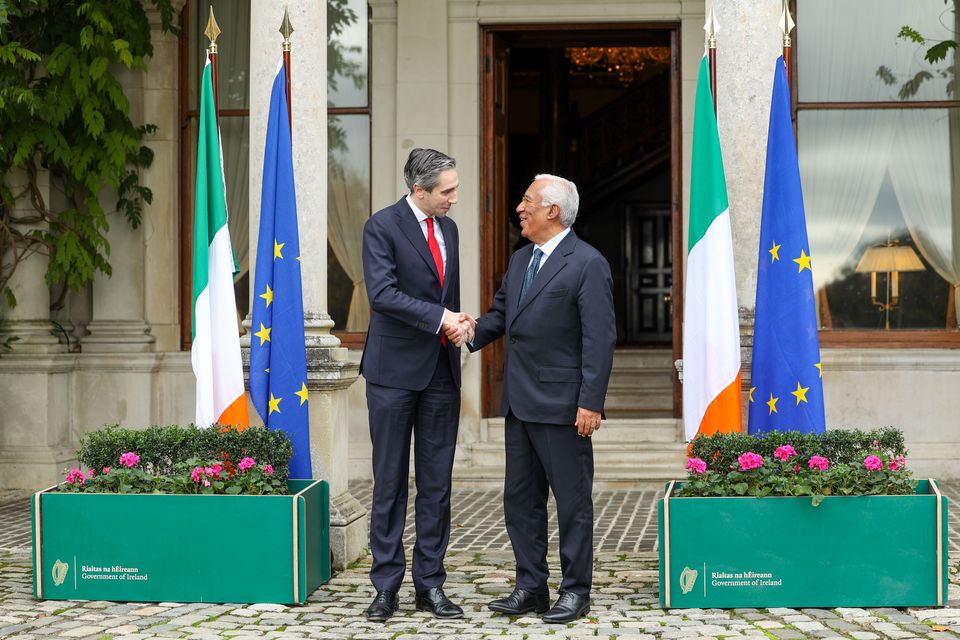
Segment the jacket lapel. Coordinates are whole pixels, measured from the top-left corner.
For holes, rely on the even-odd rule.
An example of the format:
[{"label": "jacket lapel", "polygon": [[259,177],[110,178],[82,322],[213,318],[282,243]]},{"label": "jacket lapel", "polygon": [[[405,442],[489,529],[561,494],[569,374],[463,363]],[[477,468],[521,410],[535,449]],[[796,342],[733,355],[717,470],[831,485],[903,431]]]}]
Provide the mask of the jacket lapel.
[{"label": "jacket lapel", "polygon": [[398,216],[398,224],[400,229],[423,259],[427,266],[437,279],[439,286],[439,275],[434,261],[429,249],[425,236],[413,211],[404,198],[395,205]]},{"label": "jacket lapel", "polygon": [[[523,299],[518,303],[517,314],[521,313],[540,292],[567,264],[567,257],[574,251],[577,239],[572,229],[551,254],[538,272]],[[529,261],[523,263],[525,273]],[[533,252],[531,247],[529,254]]]}]

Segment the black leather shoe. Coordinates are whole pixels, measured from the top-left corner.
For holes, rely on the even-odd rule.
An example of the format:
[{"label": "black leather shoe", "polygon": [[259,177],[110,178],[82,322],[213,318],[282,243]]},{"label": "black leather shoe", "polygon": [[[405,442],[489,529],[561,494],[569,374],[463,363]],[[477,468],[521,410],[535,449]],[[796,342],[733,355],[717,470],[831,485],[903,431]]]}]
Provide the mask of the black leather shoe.
[{"label": "black leather shoe", "polygon": [[549,609],[548,592],[535,592],[516,587],[509,596],[491,601],[488,605],[489,609],[495,612],[511,615],[519,615],[533,611],[540,615]]},{"label": "black leather shoe", "polygon": [[382,622],[388,619],[398,610],[399,604],[397,592],[387,591],[379,591],[376,596],[366,611],[366,616],[369,621],[378,622]]},{"label": "black leather shoe", "polygon": [[582,617],[588,613],[590,603],[589,596],[583,596],[568,592],[562,592],[556,604],[541,617],[543,621],[549,623],[566,623],[574,621]]},{"label": "black leather shoe", "polygon": [[437,587],[416,593],[416,607],[417,611],[430,611],[435,618],[449,619],[462,618],[464,614],[462,608],[450,601],[446,596],[441,587]]}]

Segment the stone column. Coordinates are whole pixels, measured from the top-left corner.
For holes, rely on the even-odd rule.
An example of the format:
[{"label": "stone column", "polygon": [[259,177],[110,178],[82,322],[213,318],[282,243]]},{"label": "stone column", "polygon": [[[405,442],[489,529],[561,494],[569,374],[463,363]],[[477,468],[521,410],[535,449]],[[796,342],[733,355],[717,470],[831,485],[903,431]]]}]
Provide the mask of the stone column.
[{"label": "stone column", "polygon": [[[307,350],[311,453],[314,477],[328,480],[331,491],[331,545],[335,569],[342,569],[360,556],[367,543],[367,511],[348,490],[348,443],[346,390],[358,377],[358,365],[347,362],[347,351],[330,331],[334,324],[327,312],[327,246],[326,173],[327,167],[326,4],[310,0],[293,0],[286,4],[294,31],[292,38],[291,89],[293,158],[297,197]],[[250,246],[251,284],[255,274],[264,147],[271,89],[281,56],[282,37],[279,30],[283,15],[283,5],[255,1],[251,6],[250,93]]]},{"label": "stone column", "polygon": [[[50,292],[45,280],[49,259],[43,253],[34,253],[19,263],[12,277],[7,284],[16,299],[16,307],[10,308],[2,301],[0,332],[0,341],[11,335],[18,339],[9,343],[15,352],[52,353],[65,350],[52,332],[53,326],[50,321]],[[29,218],[37,215],[26,190],[29,180],[26,171],[15,169],[6,178],[15,199],[13,213],[13,218]],[[50,177],[47,171],[40,169],[37,173],[37,196],[42,202],[44,207],[50,208]],[[37,222],[17,225],[18,229],[24,233],[47,228],[45,223]],[[0,257],[5,266],[13,262],[13,255],[10,251]]]},{"label": "stone column", "polygon": [[[110,221],[110,229],[105,233],[111,249],[109,259],[112,269],[112,275],[96,274],[93,284],[93,320],[86,326],[89,334],[82,339],[83,351],[89,353],[142,352],[151,350],[154,339],[144,318],[144,244],[142,227],[134,229],[123,214],[115,210],[116,197],[103,192],[99,199]],[[143,82],[146,74],[138,70],[131,70],[117,64],[111,71],[119,80],[130,103],[130,118],[135,125],[143,125]],[[145,207],[144,216],[154,215],[149,207]],[[156,194],[158,200],[168,199],[165,194]]]},{"label": "stone column", "polygon": [[[148,2],[146,8],[151,27],[151,40],[154,52],[148,63],[148,71],[140,77],[142,96],[142,120],[157,125],[157,130],[146,137],[146,143],[154,153],[153,165],[142,173],[143,185],[153,190],[153,203],[145,208],[142,226],[142,286],[149,294],[143,302],[143,318],[156,340],[155,351],[180,351],[180,274],[179,270],[180,258],[179,199],[180,139],[178,67],[179,41],[175,34],[162,32],[159,12]],[[179,13],[186,0],[173,0],[174,14]]]},{"label": "stone column", "polygon": [[[73,454],[70,435],[69,378],[75,359],[62,353],[67,349],[52,332],[50,317],[50,291],[44,279],[49,261],[46,255],[35,252],[20,263],[8,284],[18,303],[13,309],[1,302],[0,341],[14,335],[18,339],[10,343],[13,352],[0,356],[0,448],[0,488],[35,490],[55,483],[62,469],[70,464]],[[21,196],[28,182],[26,172],[17,170],[7,176],[7,183],[16,198],[13,215],[19,217],[36,215],[28,196]],[[38,196],[48,207],[50,202],[50,180],[47,171],[39,171],[37,179]],[[43,223],[31,223],[19,226],[23,232],[43,228]],[[12,260],[11,253],[0,256],[3,261]]]}]

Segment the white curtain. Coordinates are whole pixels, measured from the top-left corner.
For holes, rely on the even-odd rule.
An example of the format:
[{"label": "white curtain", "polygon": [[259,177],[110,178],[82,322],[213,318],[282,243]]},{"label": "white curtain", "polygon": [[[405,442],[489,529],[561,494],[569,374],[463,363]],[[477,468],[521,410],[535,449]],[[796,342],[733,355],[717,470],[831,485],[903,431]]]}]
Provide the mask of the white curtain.
[{"label": "white curtain", "polygon": [[[891,143],[890,124],[895,121],[888,113],[875,110],[832,110],[828,111],[801,111],[798,115],[799,159],[813,267],[814,286],[818,290],[837,278],[859,243],[875,206],[884,176]],[[843,3],[827,0],[805,0],[802,4],[804,20],[817,27],[798,31],[798,49],[803,51],[799,76],[801,99],[809,101],[873,100],[885,98],[883,85],[875,75],[877,34],[887,27],[873,26],[869,29],[849,29],[849,25],[857,21],[863,7],[857,2]],[[894,36],[900,26],[890,26]]]},{"label": "white curtain", "polygon": [[900,111],[896,147],[898,152],[891,155],[890,176],[903,215],[916,247],[938,275],[954,286],[955,297],[960,279],[960,208],[953,195],[957,178],[956,148],[960,143],[960,129],[957,125],[957,110],[927,109]]},{"label": "white curtain", "polygon": [[813,267],[814,286],[818,290],[838,278],[860,241],[876,204],[878,194],[885,175],[892,137],[888,128],[894,120],[895,113],[876,111],[802,111],[798,127],[803,132],[799,140],[799,157]]},{"label": "white curtain", "polygon": [[366,296],[362,259],[362,241],[363,227],[368,215],[368,186],[356,173],[349,170],[344,171],[338,167],[332,167],[328,179],[328,241],[339,263],[353,284],[348,316],[344,329],[348,331],[366,331],[370,318],[369,302]]}]

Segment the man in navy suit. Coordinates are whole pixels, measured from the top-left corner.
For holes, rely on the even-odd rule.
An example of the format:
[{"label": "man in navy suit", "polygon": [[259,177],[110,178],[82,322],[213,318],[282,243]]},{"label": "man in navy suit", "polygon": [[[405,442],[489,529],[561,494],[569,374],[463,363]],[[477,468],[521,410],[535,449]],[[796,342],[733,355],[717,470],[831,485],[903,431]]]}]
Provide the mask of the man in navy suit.
[{"label": "man in navy suit", "polygon": [[407,505],[411,434],[415,435],[416,513],[416,541],[413,552],[412,575],[416,593],[416,608],[442,618],[462,618],[462,609],[447,598],[442,589],[445,580],[444,557],[449,538],[451,479],[460,410],[460,348],[461,343],[458,229],[447,213],[457,201],[458,176],[454,159],[430,148],[411,151],[403,172],[409,193],[394,204],[374,214],[365,224],[363,238],[363,264],[371,317],[360,369],[365,379],[373,457],[374,480],[370,540],[373,559],[369,576],[378,594],[365,613],[370,621],[385,621],[398,609],[398,591],[407,568],[402,539]]},{"label": "man in navy suit", "polygon": [[[593,460],[591,436],[599,429],[616,340],[611,271],[603,256],[571,231],[580,203],[575,184],[562,178],[545,174],[536,176],[517,207],[523,236],[532,242],[512,254],[503,282],[488,313],[477,320],[471,350],[478,349],[505,334],[506,342],[501,412],[505,415],[505,453],[504,515],[516,562],[516,587],[510,595],[488,604],[493,611],[514,615],[535,611],[547,622],[563,623],[575,620],[589,612],[593,557]],[[559,599],[549,611],[547,548],[547,497],[551,488],[557,503],[562,578]]]}]

